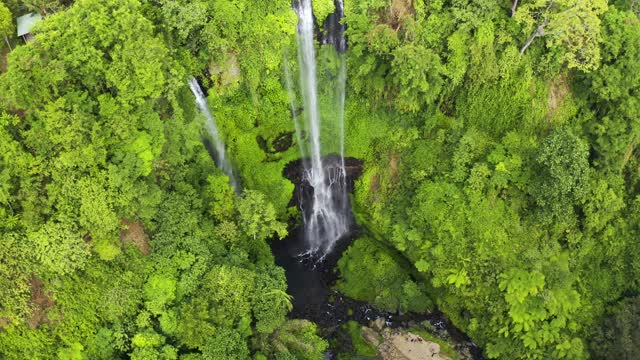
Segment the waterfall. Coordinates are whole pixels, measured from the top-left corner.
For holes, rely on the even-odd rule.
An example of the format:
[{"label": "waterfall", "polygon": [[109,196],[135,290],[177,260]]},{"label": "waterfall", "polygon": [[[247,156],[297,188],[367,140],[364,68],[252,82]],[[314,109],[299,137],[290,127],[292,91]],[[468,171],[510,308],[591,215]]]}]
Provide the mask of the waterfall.
[{"label": "waterfall", "polygon": [[[336,11],[328,16],[324,23],[324,30],[322,40],[322,45],[331,45],[336,49],[339,64],[339,68],[335,85],[335,105],[337,112],[340,141],[340,151],[341,159],[344,160],[344,119],[346,80],[346,65],[344,55],[347,49],[347,43],[344,34],[346,27],[341,21],[344,16],[344,4],[343,0],[334,0]],[[342,161],[342,165],[344,169],[344,161]]]},{"label": "waterfall", "polygon": [[326,22],[325,32],[327,41],[323,43],[333,45],[337,51],[339,63],[339,71],[335,87],[336,91],[335,98],[337,102],[338,120],[340,141],[339,152],[340,150],[341,180],[339,196],[344,207],[349,207],[349,201],[347,192],[345,159],[344,154],[345,130],[344,126],[345,120],[346,80],[346,64],[344,54],[347,48],[346,39],[344,35],[346,25],[340,22],[344,16],[344,5],[343,0],[335,0],[336,12],[330,15]]},{"label": "waterfall", "polygon": [[[344,35],[345,25],[340,22],[344,16],[344,5],[343,0],[336,0],[336,5],[337,5],[335,17],[332,17],[332,22],[336,22],[338,27],[337,38],[333,40],[332,45],[333,43],[339,55],[340,67],[337,84],[337,97],[339,102],[338,106],[340,130],[340,152],[341,162],[345,184],[344,185],[346,189],[346,173],[344,159],[344,151],[345,133],[344,124],[345,110],[346,88],[346,64],[344,54],[347,48],[346,39]],[[343,196],[347,196],[346,191],[345,191]]]},{"label": "waterfall", "polygon": [[[321,138],[321,119],[318,98],[318,90],[316,68],[316,54],[314,40],[314,20],[311,0],[300,0],[294,7],[299,18],[298,29],[298,62],[300,69],[300,82],[304,108],[304,126],[299,126],[296,120],[296,131],[300,132],[302,128],[308,132],[309,142],[308,147],[309,161],[304,161],[304,179],[313,190],[310,204],[301,205],[304,223],[305,237],[308,244],[308,254],[323,256],[331,251],[337,240],[348,232],[351,221],[349,211],[348,198],[346,192],[346,174],[344,163],[344,84],[346,77],[346,71],[344,65],[336,87],[340,93],[338,120],[340,124],[340,159],[339,164],[323,162]],[[300,155],[305,156],[304,147]],[[298,140],[303,138],[298,132]]]},{"label": "waterfall", "polygon": [[239,191],[238,184],[234,176],[232,167],[228,159],[225,154],[225,148],[216,125],[215,119],[209,109],[206,98],[201,88],[196,79],[192,77],[189,80],[189,86],[196,99],[196,105],[199,110],[205,117],[205,127],[214,147],[214,160],[216,164],[229,178],[230,186],[231,184],[238,193]]}]

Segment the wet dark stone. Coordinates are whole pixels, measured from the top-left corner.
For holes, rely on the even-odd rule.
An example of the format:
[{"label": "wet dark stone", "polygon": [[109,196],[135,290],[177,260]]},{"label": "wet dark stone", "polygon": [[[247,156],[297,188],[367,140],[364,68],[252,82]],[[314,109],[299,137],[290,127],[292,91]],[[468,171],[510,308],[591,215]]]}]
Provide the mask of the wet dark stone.
[{"label": "wet dark stone", "polygon": [[323,29],[321,39],[321,44],[330,44],[334,46],[338,53],[344,54],[347,50],[347,40],[344,34],[346,28],[346,24],[341,23],[344,16],[344,10],[339,5],[339,0],[334,0],[335,9],[334,13],[329,14],[325,20],[322,26]]},{"label": "wet dark stone", "polygon": [[[326,19],[317,19],[314,13],[313,15],[315,27],[314,32],[315,38],[322,44],[330,44],[334,46],[339,53],[344,54],[347,50],[348,46],[347,43],[347,39],[344,34],[347,27],[347,25],[341,23],[344,16],[344,10],[339,7],[338,0],[334,0],[335,10],[334,12],[328,15]],[[299,0],[292,0],[292,8],[295,10],[299,3]],[[324,22],[319,25],[319,20]]]},{"label": "wet dark stone", "polygon": [[260,135],[259,134],[256,138],[256,141],[261,150],[266,153],[270,153],[269,147],[267,141]]},{"label": "wet dark stone", "polygon": [[[291,162],[286,165],[283,171],[283,176],[290,180],[295,185],[294,194],[289,205],[290,206],[300,207],[302,198],[310,198],[313,194],[313,189],[304,178],[305,164],[311,161],[307,158],[303,158]],[[359,178],[363,171],[363,162],[355,158],[346,157],[344,160],[345,167],[347,192],[353,192],[355,181]],[[340,156],[336,154],[331,154],[322,159],[324,169],[339,168],[341,164]]]},{"label": "wet dark stone", "polygon": [[257,142],[262,151],[268,154],[275,154],[283,152],[289,149],[293,144],[293,136],[294,132],[284,132],[279,134],[274,138],[272,140],[266,139],[259,134],[256,138]]},{"label": "wet dark stone", "polygon": [[276,153],[277,152],[283,152],[290,148],[293,144],[293,136],[294,132],[283,132],[285,133],[281,133],[274,138],[272,142],[273,147]]},{"label": "wet dark stone", "polygon": [[304,108],[303,107],[299,107],[294,110],[290,110],[292,118],[298,117],[299,116],[304,112]]}]

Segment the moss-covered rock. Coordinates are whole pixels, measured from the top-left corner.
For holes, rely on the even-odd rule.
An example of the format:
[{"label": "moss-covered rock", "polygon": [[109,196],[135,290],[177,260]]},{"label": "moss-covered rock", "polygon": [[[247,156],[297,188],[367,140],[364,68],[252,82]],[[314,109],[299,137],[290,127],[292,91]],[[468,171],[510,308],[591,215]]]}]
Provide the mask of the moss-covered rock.
[{"label": "moss-covered rock", "polygon": [[337,284],[337,288],[346,295],[355,299],[372,303],[381,309],[392,311],[413,312],[423,312],[431,308],[433,304],[427,295],[424,284],[411,278],[410,269],[402,265],[387,249],[370,238],[365,237],[357,240],[350,246],[339,261],[338,266],[341,276]]}]

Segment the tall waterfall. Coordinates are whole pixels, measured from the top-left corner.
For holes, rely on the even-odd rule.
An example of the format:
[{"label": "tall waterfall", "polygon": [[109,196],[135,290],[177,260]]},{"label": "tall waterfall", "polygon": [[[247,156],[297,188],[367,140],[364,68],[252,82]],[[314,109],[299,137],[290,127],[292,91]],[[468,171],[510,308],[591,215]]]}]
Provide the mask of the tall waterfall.
[{"label": "tall waterfall", "polygon": [[[301,131],[305,131],[309,138],[308,151],[309,161],[304,161],[305,171],[304,180],[314,189],[310,204],[302,204],[305,235],[308,245],[308,254],[322,256],[330,252],[337,240],[347,233],[351,223],[346,186],[346,176],[344,164],[344,91],[346,75],[343,64],[336,88],[340,94],[339,107],[337,116],[340,130],[340,158],[339,163],[323,161],[321,134],[321,120],[318,97],[318,91],[316,63],[316,53],[314,41],[314,20],[311,0],[301,0],[294,6],[299,18],[298,29],[298,62],[299,66],[301,91],[304,105],[304,124],[300,125],[296,124],[298,139],[302,139]],[[302,157],[306,155],[302,146]]]},{"label": "tall waterfall", "polygon": [[230,183],[238,193],[239,189],[238,184],[234,176],[232,167],[228,159],[225,154],[225,147],[216,125],[215,119],[209,109],[206,98],[201,88],[196,79],[192,77],[189,80],[189,86],[196,99],[196,104],[198,109],[204,116],[206,121],[205,126],[208,134],[213,142],[214,150],[214,160],[217,166],[228,176]]},{"label": "tall waterfall", "polygon": [[[335,0],[336,8],[336,12],[330,15],[329,19],[327,20],[325,36],[323,40],[325,44],[332,44],[338,52],[339,62],[339,71],[336,83],[336,97],[338,101],[337,105],[338,111],[338,118],[340,134],[340,151],[342,170],[345,172],[344,153],[344,142],[345,132],[344,125],[345,107],[346,85],[346,64],[344,54],[347,48],[346,39],[344,35],[345,30],[345,26],[341,21],[344,16],[344,5],[343,0]],[[346,181],[346,172],[343,179]],[[346,192],[343,193],[346,197]]]}]

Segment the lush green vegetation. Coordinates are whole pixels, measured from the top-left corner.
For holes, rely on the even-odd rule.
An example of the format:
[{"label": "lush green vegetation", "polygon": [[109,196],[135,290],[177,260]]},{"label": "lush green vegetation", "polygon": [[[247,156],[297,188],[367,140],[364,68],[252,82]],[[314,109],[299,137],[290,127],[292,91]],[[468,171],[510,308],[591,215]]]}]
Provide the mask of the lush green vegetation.
[{"label": "lush green vegetation", "polygon": [[634,354],[638,352],[638,339],[640,339],[640,330],[637,325],[640,317],[640,302],[637,297],[625,300],[607,311],[608,315],[600,326],[596,329],[591,345],[593,354],[595,358],[607,358],[628,359],[632,358]]},{"label": "lush green vegetation", "polygon": [[372,345],[366,342],[363,336],[362,332],[362,328],[360,324],[354,321],[350,321],[343,325],[343,328],[346,330],[350,337],[352,346],[353,346],[355,354],[361,357],[370,358],[375,358],[378,353],[377,349]]},{"label": "lush green vegetation", "polygon": [[430,310],[432,303],[426,294],[427,290],[423,283],[418,283],[411,278],[410,270],[407,265],[402,266],[401,259],[394,258],[390,252],[369,238],[362,238],[355,241],[338,262],[338,267],[342,277],[337,284],[337,289],[353,299],[370,302],[379,308],[390,311],[413,312],[419,313]]},{"label": "lush green vegetation", "polygon": [[[223,359],[256,357],[319,359],[327,343],[315,335],[315,324],[285,318],[291,306],[283,270],[275,265],[266,239],[286,236],[286,228],[277,215],[285,212],[291,185],[281,178],[246,176],[248,190],[237,197],[225,177],[215,166],[201,141],[201,124],[185,79],[221,59],[218,54],[239,53],[259,42],[265,53],[273,54],[293,28],[289,7],[260,7],[223,2],[144,4],[134,0],[81,0],[66,9],[55,7],[34,31],[37,40],[17,47],[10,53],[8,71],[1,77],[0,156],[0,355],[4,359]],[[264,64],[260,52],[253,49],[253,57],[242,57],[244,84],[255,84],[235,95],[239,102],[232,112],[252,108],[248,91],[258,98],[274,96],[267,87],[279,86],[279,54],[272,64]],[[263,160],[254,135],[248,132],[237,143],[253,138],[255,150],[247,146],[243,163],[248,168]],[[186,24],[175,11],[196,11],[188,18],[209,23]],[[281,183],[283,198],[266,197],[263,192]],[[240,13],[249,8],[257,13],[245,14],[255,21],[242,29]],[[241,128],[253,128],[254,119],[243,117],[248,123],[234,122]],[[270,78],[261,79],[263,68],[274,68]],[[210,86],[222,86],[224,81],[211,76]],[[235,114],[220,114],[225,121]],[[273,36],[273,44],[262,37]],[[204,37],[203,26],[211,28]],[[278,118],[263,116],[273,123]],[[221,26],[230,20],[239,23]]]},{"label": "lush green vegetation", "polygon": [[[283,270],[275,265],[267,242],[286,235],[285,222],[297,212],[288,208],[294,186],[281,175],[285,164],[298,157],[284,69],[296,72],[295,14],[287,1],[213,0],[10,0],[0,4],[1,68],[0,85],[0,357],[10,359],[265,359],[319,359],[327,344],[309,321],[286,319],[291,306]],[[338,288],[346,294],[386,309],[421,312],[436,305],[492,359],[634,358],[639,346],[637,295],[640,290],[640,197],[640,4],[627,0],[530,0],[497,2],[488,0],[344,0],[348,35],[347,155],[365,160],[364,174],[357,183],[353,201],[363,225],[379,239],[361,238],[340,259]],[[202,126],[185,80],[195,74],[209,91],[209,100],[245,191],[237,196],[202,145]],[[36,10],[46,17],[34,30],[35,40],[27,44],[15,37],[14,17]],[[327,50],[320,59],[319,74],[330,73],[336,58]],[[331,1],[314,1],[314,9],[320,22],[331,10]],[[325,114],[332,104],[321,103]]]},{"label": "lush green vegetation", "polygon": [[[637,195],[638,166],[637,134],[640,115],[638,68],[640,64],[640,23],[636,5],[622,1],[606,6],[599,2],[521,2],[512,18],[510,7],[487,1],[450,1],[410,2],[400,1],[371,1],[347,2],[351,96],[371,104],[382,102],[369,117],[354,109],[348,112],[350,134],[347,149],[365,149],[353,139],[373,145],[369,152],[358,152],[369,164],[355,194],[359,207],[368,213],[367,225],[406,255],[433,288],[430,294],[438,306],[461,328],[483,347],[490,358],[587,358],[590,340],[607,308],[626,294],[638,292],[638,199]],[[386,111],[386,136],[373,136],[361,130],[367,121],[381,117]],[[541,24],[548,29],[520,54],[520,49]],[[620,358],[618,352],[593,353],[604,358]]]},{"label": "lush green vegetation", "polygon": [[440,353],[441,353],[447,356],[452,360],[459,360],[459,356],[450,343],[432,334],[433,330],[430,326],[415,325],[408,330],[413,334],[419,335],[424,340],[436,343],[440,346]]}]

